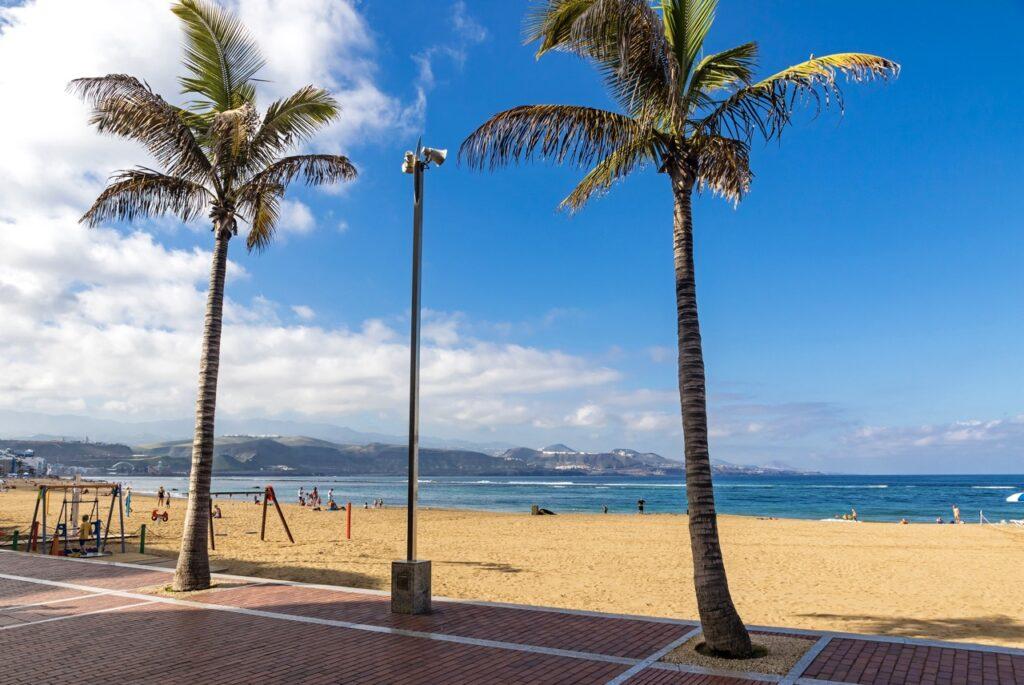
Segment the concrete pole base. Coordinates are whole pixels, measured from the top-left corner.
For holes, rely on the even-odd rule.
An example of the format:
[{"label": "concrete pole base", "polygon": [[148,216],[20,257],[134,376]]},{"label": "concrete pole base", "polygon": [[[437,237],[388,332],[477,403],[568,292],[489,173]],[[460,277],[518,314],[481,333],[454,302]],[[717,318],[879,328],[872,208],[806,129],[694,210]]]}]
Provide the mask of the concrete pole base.
[{"label": "concrete pole base", "polygon": [[431,562],[427,560],[407,561],[392,561],[391,598],[391,609],[392,613],[409,614],[426,614],[431,612]]}]

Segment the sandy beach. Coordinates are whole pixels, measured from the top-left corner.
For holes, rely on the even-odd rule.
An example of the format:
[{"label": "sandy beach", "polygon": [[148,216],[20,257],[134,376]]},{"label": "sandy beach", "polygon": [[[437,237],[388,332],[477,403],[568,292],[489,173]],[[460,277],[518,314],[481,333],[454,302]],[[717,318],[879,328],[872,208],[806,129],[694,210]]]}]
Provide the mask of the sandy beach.
[{"label": "sandy beach", "polygon": [[[720,525],[730,582],[740,613],[748,623],[975,642],[1024,647],[1024,530],[1002,526],[854,524],[723,516]],[[420,519],[420,556],[434,562],[434,593],[443,596],[683,618],[696,617],[685,515],[575,515],[541,516],[453,510],[423,510]],[[232,573],[387,590],[391,561],[404,555],[404,509],[354,509],[352,541],[344,540],[345,512],[317,512],[291,504],[283,505],[297,543],[290,545],[272,510],[268,523],[268,541],[259,542],[260,507],[238,500],[218,499],[224,518],[215,520],[217,550],[210,555]],[[173,556],[178,544],[185,501],[174,500],[168,523],[150,521],[156,498],[137,496],[126,528],[131,535],[147,523],[147,552]],[[5,536],[13,529],[28,530],[36,491],[19,489],[0,494],[0,528]],[[137,551],[137,539],[130,542],[129,551]]]}]

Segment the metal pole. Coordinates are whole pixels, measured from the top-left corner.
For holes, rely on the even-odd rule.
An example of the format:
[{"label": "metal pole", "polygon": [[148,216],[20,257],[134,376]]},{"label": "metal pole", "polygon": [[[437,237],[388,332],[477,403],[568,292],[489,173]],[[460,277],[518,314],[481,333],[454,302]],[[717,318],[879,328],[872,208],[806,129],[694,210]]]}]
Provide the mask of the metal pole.
[{"label": "metal pole", "polygon": [[419,391],[420,325],[421,264],[422,250],[423,186],[423,175],[425,164],[418,159],[414,162],[414,207],[413,230],[412,279],[411,315],[409,432],[407,514],[407,561],[416,561],[416,508],[418,496],[418,437]]}]

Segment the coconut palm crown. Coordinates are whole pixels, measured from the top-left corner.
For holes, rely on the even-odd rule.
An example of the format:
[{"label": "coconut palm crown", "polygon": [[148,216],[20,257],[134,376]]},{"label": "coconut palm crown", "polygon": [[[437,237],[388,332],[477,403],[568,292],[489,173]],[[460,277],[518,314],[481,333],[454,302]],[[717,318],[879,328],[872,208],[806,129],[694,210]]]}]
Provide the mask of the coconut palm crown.
[{"label": "coconut palm crown", "polygon": [[228,243],[238,232],[239,221],[246,225],[246,245],[250,251],[261,251],[271,244],[279,219],[280,203],[289,184],[298,178],[312,185],[352,180],[357,170],[345,156],[330,154],[289,154],[340,115],[340,107],[327,91],[310,85],[270,104],[261,118],[256,108],[256,77],[265,62],[253,38],[234,16],[205,0],[181,0],[171,7],[184,28],[184,75],[179,80],[184,94],[191,98],[185,108],[172,105],[137,78],[122,74],[76,79],[68,87],[92,106],[91,123],[101,132],[142,143],[156,161],[159,169],[141,167],[117,172],[80,221],[92,226],[108,221],[124,221],[170,215],[189,223],[207,211],[212,222],[214,248],[203,338],[189,494],[180,556],[174,583],[176,590],[200,589],[209,586],[209,566],[206,548],[214,438],[214,420]]},{"label": "coconut palm crown", "polygon": [[719,543],[707,440],[706,387],[695,288],[691,201],[694,191],[708,190],[738,204],[750,187],[749,150],[754,139],[778,140],[799,106],[842,108],[841,77],[858,81],[894,78],[900,66],[887,58],[861,53],[841,53],[815,57],[761,79],[754,78],[759,48],[754,41],[708,55],[703,46],[714,20],[718,0],[574,0],[544,0],[534,5],[526,21],[527,42],[538,43],[538,58],[552,51],[566,52],[585,59],[597,69],[620,111],[556,104],[520,106],[494,115],[463,142],[459,158],[475,168],[488,169],[535,159],[577,165],[590,170],[559,206],[573,212],[632,172],[649,165],[668,176],[675,201],[673,240],[676,281],[679,356],[679,384],[685,447],[688,510],[696,596],[706,644],[715,653],[745,657],[753,651],[749,636],[731,600]]}]

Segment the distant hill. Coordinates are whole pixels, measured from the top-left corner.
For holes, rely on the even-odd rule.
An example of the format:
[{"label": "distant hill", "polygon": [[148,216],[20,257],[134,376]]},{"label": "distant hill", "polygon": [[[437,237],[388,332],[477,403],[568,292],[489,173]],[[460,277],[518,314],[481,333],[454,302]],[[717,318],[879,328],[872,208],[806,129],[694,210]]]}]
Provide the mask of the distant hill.
[{"label": "distant hill", "polygon": [[[382,442],[347,444],[306,436],[246,435],[224,435],[216,438],[214,452],[214,473],[219,474],[248,475],[267,474],[355,476],[359,475],[400,476],[407,472],[407,445]],[[420,451],[420,471],[425,476],[472,476],[583,475],[682,476],[684,465],[654,453],[618,448],[605,452],[580,452],[560,442],[539,450],[525,447],[514,447],[496,455],[465,449],[422,447]],[[0,440],[0,447],[18,451],[31,450],[51,463],[88,470],[97,474],[188,474],[191,462],[192,440],[184,439],[145,444],[133,448],[123,444],[56,440]],[[713,473],[729,475],[795,475],[807,473],[781,464],[752,466],[713,461]]]}]

